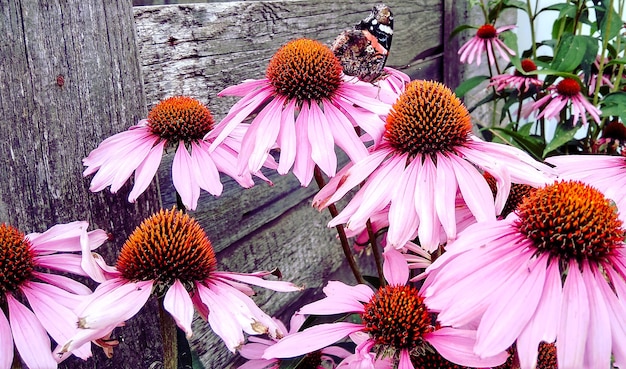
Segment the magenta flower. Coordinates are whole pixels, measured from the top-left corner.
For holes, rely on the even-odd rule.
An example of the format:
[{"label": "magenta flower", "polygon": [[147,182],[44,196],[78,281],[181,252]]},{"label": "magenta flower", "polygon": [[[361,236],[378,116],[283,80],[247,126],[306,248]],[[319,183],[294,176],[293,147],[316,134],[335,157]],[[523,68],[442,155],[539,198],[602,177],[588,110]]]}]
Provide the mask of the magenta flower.
[{"label": "magenta flower", "polygon": [[64,342],[63,351],[69,351],[105,334],[134,316],[143,306],[151,295],[163,296],[163,306],[172,316],[179,327],[190,337],[192,333],[191,325],[195,307],[202,317],[207,320],[215,333],[222,338],[229,350],[234,351],[244,343],[243,331],[249,334],[267,334],[275,338],[280,331],[274,320],[261,311],[249,297],[255,292],[245,284],[258,285],[278,291],[298,291],[298,287],[289,282],[263,280],[271,272],[260,272],[245,274],[217,271],[214,251],[205,233],[195,220],[182,212],[173,210],[161,211],[143,222],[131,235],[121,249],[117,262],[117,276],[101,284],[94,293],[76,308],[79,330],[74,336]]},{"label": "magenta flower", "polygon": [[[252,336],[249,337],[249,342],[242,346],[239,351],[240,355],[249,361],[242,365],[236,369],[279,369],[281,364],[281,360],[276,358],[270,359],[263,359],[262,356],[266,348],[270,347],[284,337],[294,334],[301,328],[307,318],[304,315],[294,314],[290,321],[290,328],[288,331],[281,321],[276,320],[277,325],[281,328],[279,337],[276,339],[269,339]],[[344,358],[349,356],[350,352],[339,346],[330,346],[309,354],[303,360],[306,364],[306,368],[314,368],[319,369],[336,368],[335,358]]]},{"label": "magenta flower", "polygon": [[[533,87],[541,86],[543,82],[537,78],[537,74],[528,75],[522,74],[516,69],[513,74],[501,74],[492,77],[489,86],[493,86],[498,92],[508,88],[514,89],[518,91],[522,94],[528,91]],[[521,65],[524,72],[529,73],[538,70],[536,65],[531,59],[521,59]]]},{"label": "magenta flower", "polygon": [[555,183],[535,190],[505,220],[477,223],[467,228],[427,270],[428,275],[423,286],[425,301],[430,308],[439,312],[438,319],[442,324],[455,327],[470,324],[477,326],[476,341],[473,351],[480,356],[488,356],[506,349],[515,343],[522,369],[534,368],[540,342],[555,343],[559,368],[609,368],[613,357],[616,367],[626,366],[626,351],[623,344],[626,339],[626,325],[622,324],[626,311],[626,260],[624,252],[624,230],[612,203],[597,190],[580,182],[563,182]]},{"label": "magenta flower", "polygon": [[[94,264],[90,257],[91,251],[101,245],[108,238],[103,230],[87,232],[88,222],[75,222],[56,225],[43,233],[33,233],[25,235],[15,228],[4,224],[0,224],[0,238],[3,242],[0,246],[0,368],[5,369],[11,368],[14,357],[14,347],[25,365],[30,368],[57,368],[57,362],[65,358],[52,354],[50,337],[58,343],[62,343],[72,335],[76,329],[76,315],[72,310],[91,290],[86,286],[63,275],[50,273],[51,271],[76,274],[81,276],[98,278],[97,274],[92,273]],[[91,354],[90,345],[79,345],[71,353],[86,360]]]},{"label": "magenta flower", "polygon": [[279,49],[270,62],[264,79],[247,81],[221,91],[218,96],[243,96],[241,100],[232,107],[228,114],[214,129],[218,134],[210,149],[216,148],[237,127],[252,114],[256,114],[244,136],[238,166],[238,173],[257,172],[266,160],[270,149],[280,149],[280,156],[277,170],[279,174],[286,174],[292,166],[295,175],[304,187],[310,183],[315,165],[329,176],[335,175],[337,163],[335,143],[354,161],[366,157],[367,151],[360,137],[355,131],[356,124],[376,140],[383,132],[383,123],[379,116],[388,113],[389,105],[376,99],[379,88],[370,84],[352,83],[342,80],[342,66],[329,48],[314,40],[300,39],[290,42]]},{"label": "magenta flower", "polygon": [[572,119],[572,125],[575,126],[580,118],[585,126],[587,123],[587,112],[596,123],[600,123],[600,110],[590,103],[582,93],[579,82],[571,78],[565,78],[555,85],[549,86],[547,91],[547,95],[541,98],[532,104],[525,105],[522,111],[522,116],[528,118],[534,111],[541,110],[536,119],[544,118],[547,119],[560,119],[560,115],[562,110],[569,106],[571,110],[569,115]]},{"label": "magenta flower", "polygon": [[560,178],[571,180],[578,180],[588,184],[598,189],[608,198],[614,201],[618,209],[622,221],[626,222],[626,193],[623,188],[626,188],[626,158],[622,156],[594,155],[565,155],[546,158],[547,162],[556,166],[555,168]]},{"label": "magenta flower", "polygon": [[496,52],[504,60],[508,62],[510,59],[509,55],[516,55],[514,51],[505,45],[503,41],[499,39],[499,35],[503,32],[513,29],[516,26],[505,26],[496,29],[492,24],[486,24],[478,28],[475,36],[473,37],[460,48],[458,52],[461,62],[471,64],[476,58],[476,64],[480,66],[481,60],[481,55],[486,52],[490,66],[496,64]]},{"label": "magenta flower", "polygon": [[[329,226],[346,223],[348,230],[364,230],[368,218],[389,206],[389,225],[387,241],[391,246],[399,248],[415,237],[416,232],[422,247],[429,251],[435,250],[441,242],[456,238],[457,228],[457,192],[477,221],[494,220],[497,213],[503,209],[512,182],[528,184],[538,186],[550,181],[546,173],[551,173],[551,168],[534,160],[521,150],[500,144],[485,142],[473,135],[469,113],[458,98],[447,88],[440,83],[425,81],[412,81],[394,105],[387,118],[386,129],[381,144],[375,147],[367,157],[355,163],[349,163],[314,197],[313,206],[323,208],[337,201],[355,186],[363,184],[361,188],[339,215],[330,222]],[[478,168],[488,171],[497,179],[498,191],[495,200],[487,182]]]},{"label": "magenta flower", "polygon": [[391,249],[385,253],[384,274],[389,284],[376,291],[365,285],[349,286],[337,281],[332,281],[323,289],[327,297],[319,301],[304,306],[299,313],[304,314],[327,315],[351,313],[358,313],[361,317],[361,323],[340,322],[316,325],[286,337],[266,349],[263,357],[267,359],[294,357],[316,351],[357,332],[364,332],[369,335],[368,339],[359,345],[368,347],[380,355],[384,352],[392,356],[394,361],[398,363],[398,369],[413,369],[410,355],[425,350],[436,350],[448,360],[461,365],[481,367],[500,365],[506,360],[507,354],[503,352],[481,358],[473,354],[472,350],[475,340],[474,331],[435,326],[428,307],[424,303],[417,289],[406,284],[409,276],[409,270],[405,259],[397,250]]},{"label": "magenta flower", "polygon": [[[165,149],[172,148],[176,150],[172,166],[172,181],[186,208],[195,210],[201,189],[219,197],[223,189],[219,173],[225,173],[234,179],[242,186],[248,188],[254,185],[251,174],[236,171],[236,160],[240,146],[241,139],[245,130],[243,126],[209,150],[209,146],[215,140],[214,121],[209,110],[197,100],[187,97],[180,96],[167,99],[156,105],[150,112],[147,119],[142,120],[130,129],[107,138],[82,161],[87,168],[83,171],[84,176],[96,173],[91,182],[90,190],[94,192],[100,191],[109,186],[112,193],[116,193],[135,171],[135,183],[127,199],[132,203],[145,191],[157,172]],[[260,172],[255,171],[255,175],[269,182]]]}]

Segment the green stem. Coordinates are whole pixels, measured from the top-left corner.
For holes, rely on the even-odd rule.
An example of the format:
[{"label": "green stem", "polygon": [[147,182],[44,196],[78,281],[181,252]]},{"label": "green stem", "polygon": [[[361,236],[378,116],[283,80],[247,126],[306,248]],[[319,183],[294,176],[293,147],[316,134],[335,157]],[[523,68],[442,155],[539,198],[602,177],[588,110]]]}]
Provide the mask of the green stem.
[{"label": "green stem", "polygon": [[530,2],[530,0],[526,1],[527,14],[529,18],[529,23],[531,36],[531,40],[532,54],[533,60],[536,60],[537,52],[536,42],[536,38],[534,26],[535,15],[532,9]]},{"label": "green stem", "polygon": [[[364,284],[365,282],[358,266],[351,251],[351,247],[348,241],[343,225],[340,224],[335,227],[337,231],[345,257],[356,280],[360,284]],[[322,189],[325,185],[325,181],[321,172],[317,164],[314,169],[314,177],[319,188]],[[337,216],[338,212],[335,205],[331,203],[328,207],[330,213],[333,218]]]},{"label": "green stem", "polygon": [[160,329],[162,338],[163,352],[163,369],[177,369],[178,359],[177,327],[173,318],[165,309],[163,305],[163,298],[160,296],[158,303],[159,307]]},{"label": "green stem", "polygon": [[[598,70],[598,75],[596,79],[596,83],[594,87],[594,94],[592,102],[594,106],[598,106],[599,96],[599,92],[602,81],[602,77],[604,73],[604,69],[606,64],[606,60],[608,57],[605,58],[605,54],[608,48],[608,38],[609,28],[611,24],[612,12],[614,4],[614,0],[610,0],[609,5],[606,10],[606,22],[607,28],[604,33],[604,36],[601,43],[600,60]],[[599,125],[597,130],[591,134],[592,142],[596,140],[602,130],[607,120],[605,116]]]},{"label": "green stem", "polygon": [[371,244],[374,257],[381,287],[384,287],[386,284],[383,271],[383,264],[382,255],[378,246],[376,239],[376,235],[373,229],[370,219],[368,219],[366,225],[367,230],[370,243]]}]

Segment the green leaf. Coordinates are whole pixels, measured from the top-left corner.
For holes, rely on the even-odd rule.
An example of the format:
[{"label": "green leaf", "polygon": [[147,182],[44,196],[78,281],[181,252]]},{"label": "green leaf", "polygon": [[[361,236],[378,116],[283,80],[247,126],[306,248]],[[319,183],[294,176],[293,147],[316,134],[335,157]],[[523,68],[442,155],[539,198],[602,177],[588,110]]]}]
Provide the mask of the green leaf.
[{"label": "green leaf", "polygon": [[[499,132],[499,134],[510,137],[511,141],[510,142],[514,144],[518,147],[524,150],[538,160],[542,160],[542,154],[544,146],[541,140],[526,133],[521,129],[517,132],[507,128],[497,127],[493,127],[488,130]],[[528,124],[522,127],[522,128],[527,129],[529,133],[530,127],[524,128],[524,127],[528,126],[532,126],[532,124]]]},{"label": "green leaf", "polygon": [[524,11],[528,10],[526,9],[526,5],[523,1],[517,0],[503,0],[504,8],[516,8]]},{"label": "green leaf", "polygon": [[509,31],[507,31],[500,34],[500,37],[507,47],[508,47],[512,50],[518,50],[517,35],[516,33]]},{"label": "green leaf", "polygon": [[546,157],[547,154],[555,150],[572,140],[575,135],[582,126],[572,127],[567,127],[567,124],[558,123],[556,129],[553,139],[548,143],[543,152],[542,157]]},{"label": "green leaf", "polygon": [[615,116],[619,116],[623,122],[626,122],[626,92],[618,91],[605,96],[601,102],[601,115],[604,117]]},{"label": "green leaf", "polygon": [[472,77],[462,82],[454,91],[457,96],[461,98],[468,92],[476,87],[484,81],[489,79],[491,77],[484,75]]},{"label": "green leaf", "polygon": [[618,13],[612,8],[610,8],[610,18],[606,11],[609,7],[605,1],[600,1],[602,5],[594,7],[599,25],[599,29],[601,34],[603,38],[610,40],[614,38],[619,35],[620,31],[623,26],[623,23]]},{"label": "green leaf", "polygon": [[597,40],[591,37],[567,34],[562,39],[555,56],[550,67],[551,69],[562,72],[573,72],[583,61],[586,63],[593,62],[597,54],[598,47]]}]

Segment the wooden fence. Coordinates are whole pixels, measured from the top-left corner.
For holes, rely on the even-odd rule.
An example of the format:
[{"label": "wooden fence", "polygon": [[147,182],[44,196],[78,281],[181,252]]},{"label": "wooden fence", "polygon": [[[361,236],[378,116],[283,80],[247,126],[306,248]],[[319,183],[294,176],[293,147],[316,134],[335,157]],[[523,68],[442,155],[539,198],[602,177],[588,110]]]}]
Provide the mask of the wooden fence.
[{"label": "wooden fence", "polygon": [[[117,247],[144,216],[157,207],[170,208],[174,203],[170,174],[172,155],[167,156],[159,172],[159,187],[152,186],[136,205],[126,205],[127,186],[117,195],[88,193],[87,180],[80,178],[80,163],[70,162],[94,149],[102,139],[132,125],[160,100],[175,95],[188,95],[205,103],[219,121],[237,99],[216,97],[219,90],[247,79],[263,77],[269,59],[284,42],[306,36],[329,44],[343,30],[351,27],[367,15],[373,3],[350,0],[303,0],[253,1],[138,7],[132,8],[136,35],[126,33],[129,4],[92,0],[69,6],[63,1],[37,1],[23,9],[11,0],[0,0],[1,32],[10,36],[0,43],[4,56],[0,56],[0,149],[4,158],[0,158],[0,220],[37,232],[59,221],[89,219],[95,226],[115,232]],[[255,301],[267,312],[284,318],[318,294],[324,282],[335,277],[352,284],[334,231],[326,227],[330,215],[311,209],[311,199],[317,190],[314,185],[302,188],[293,175],[279,176],[271,173],[272,188],[263,182],[246,191],[224,176],[224,193],[217,198],[204,193],[193,216],[199,220],[215,246],[220,269],[243,272],[279,268],[286,279],[308,287],[301,293],[273,293],[259,289]],[[462,39],[446,40],[451,30],[468,19],[467,3],[450,0],[387,1],[395,16],[395,33],[388,63],[415,78],[442,80],[454,88],[462,74],[455,54]],[[90,363],[66,362],[66,368],[158,368],[158,347],[152,348],[154,319],[130,320],[120,334],[125,338],[112,361],[98,356]],[[237,357],[228,352],[204,322],[196,320],[191,346],[204,368],[228,368]],[[55,85],[59,75],[67,79],[67,86]],[[21,57],[30,62],[11,68]],[[143,333],[130,333],[142,324]],[[19,146],[23,151],[17,155],[11,150]],[[67,210],[76,201],[79,210]],[[137,59],[142,73],[133,69]],[[100,115],[103,124],[94,121]]]}]

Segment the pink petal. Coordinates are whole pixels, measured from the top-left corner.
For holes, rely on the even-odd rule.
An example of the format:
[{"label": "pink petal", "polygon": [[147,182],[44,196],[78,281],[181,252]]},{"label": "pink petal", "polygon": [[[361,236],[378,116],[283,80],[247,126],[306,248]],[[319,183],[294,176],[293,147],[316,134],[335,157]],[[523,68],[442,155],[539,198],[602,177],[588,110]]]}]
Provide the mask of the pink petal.
[{"label": "pink petal", "polygon": [[439,154],[437,155],[436,176],[436,181],[434,191],[434,201],[437,217],[445,232],[448,239],[455,239],[457,231],[456,226],[455,212],[451,210],[456,208],[455,201],[458,187],[454,171],[449,160]]},{"label": "pink petal", "polygon": [[[217,271],[213,273],[214,277],[237,280],[238,281],[266,288],[276,291],[283,292],[289,292],[298,291],[302,290],[302,288],[290,282],[284,281],[278,281],[266,280],[254,274],[255,273],[247,274],[221,271]],[[229,284],[231,282],[225,281]],[[272,274],[268,272],[267,274]]]},{"label": "pink petal", "polygon": [[261,79],[259,80],[247,80],[237,85],[231,86],[228,87],[218,93],[218,97],[229,96],[244,96],[252,92],[258,88],[268,85],[268,79]]},{"label": "pink petal", "polygon": [[241,316],[234,310],[232,306],[228,306],[227,301],[222,302],[221,298],[208,288],[200,284],[196,284],[199,297],[204,305],[209,309],[208,321],[213,331],[223,340],[227,347],[231,352],[235,352],[244,342],[244,337],[241,326],[251,325],[254,322],[248,321],[241,322]]},{"label": "pink petal", "polygon": [[408,264],[404,256],[397,250],[393,248],[390,248],[383,253],[384,260],[383,267],[383,274],[388,283],[393,286],[404,286],[407,282],[409,278],[409,271]]},{"label": "pink petal", "polygon": [[91,290],[86,286],[79,282],[69,278],[61,275],[45,273],[36,271],[33,274],[36,278],[55,286],[70,292],[80,295],[87,295],[91,293]]},{"label": "pink petal", "polygon": [[[143,307],[150,296],[152,291],[153,281],[129,282],[119,285],[119,282],[115,280],[109,280],[100,285],[99,288],[103,287],[106,292],[102,293],[98,293],[98,289],[86,299],[84,304],[75,309],[81,323],[81,328],[90,329],[99,329],[119,324],[131,318]],[[105,287],[109,284],[118,285],[114,288],[109,290]]]},{"label": "pink petal", "polygon": [[415,369],[411,361],[410,355],[408,350],[406,349],[401,349],[400,354],[398,366],[398,369]]},{"label": "pink petal", "polygon": [[576,262],[571,262],[569,266],[569,271],[565,280],[563,291],[563,301],[558,336],[556,343],[558,364],[558,368],[582,368],[590,319],[589,302],[586,288]]},{"label": "pink petal", "polygon": [[[608,342],[611,337],[612,323],[610,319],[607,306],[610,302],[605,300],[600,291],[599,284],[605,284],[606,282],[602,272],[598,271],[594,274],[587,264],[584,264],[582,273],[583,279],[589,298],[589,309],[590,317],[584,357],[585,362],[584,367],[589,368],[611,368],[611,361],[612,347]],[[620,303],[616,298],[610,298],[612,303]]]},{"label": "pink petal", "polygon": [[177,278],[165,294],[163,302],[163,306],[172,316],[176,322],[176,323],[186,334],[187,338],[192,337],[192,330],[191,325],[194,313],[193,304],[191,298],[182,283]]},{"label": "pink petal", "polygon": [[333,103],[347,113],[357,125],[371,136],[375,144],[379,144],[383,136],[385,129],[385,121],[378,115],[373,114],[365,109],[346,102],[340,99],[336,99]]},{"label": "pink petal", "polygon": [[289,100],[283,110],[281,116],[280,124],[281,126],[277,140],[278,140],[278,144],[281,149],[280,154],[279,164],[277,169],[278,173],[282,175],[286,174],[293,165],[295,161],[297,149],[298,149],[296,135],[295,118],[295,110],[296,100]]},{"label": "pink petal", "polygon": [[364,302],[368,302],[371,298],[373,296],[374,292],[370,287],[364,284],[360,284],[353,286],[346,285],[345,283],[338,281],[329,281],[327,285],[324,287],[323,291],[327,296],[332,297],[342,297],[354,299],[354,300]]},{"label": "pink petal", "polygon": [[267,86],[251,92],[245,96],[237,103],[231,107],[226,117],[215,126],[216,127],[206,135],[212,137],[217,133],[218,133],[211,145],[209,150],[213,151],[220,144],[224,141],[239,124],[257,109],[264,104],[264,102],[274,94],[274,89],[268,84]]},{"label": "pink petal", "polygon": [[308,186],[312,178],[315,164],[312,159],[312,147],[308,137],[308,123],[307,118],[309,115],[308,103],[303,103],[300,111],[296,119],[295,125],[296,143],[297,150],[293,169],[293,173],[300,182],[302,186]]},{"label": "pink petal", "polygon": [[87,275],[81,266],[81,256],[76,254],[55,254],[51,255],[44,255],[37,257],[37,265],[44,268],[47,268],[59,271],[67,272],[83,276],[87,276]]},{"label": "pink petal", "polygon": [[22,360],[31,369],[45,369],[56,368],[57,364],[51,352],[51,344],[47,333],[41,324],[37,319],[34,313],[29,310],[9,294],[5,294],[8,306],[9,314],[9,320],[14,342]]},{"label": "pink petal", "polygon": [[415,206],[406,206],[414,202],[416,192],[419,167],[414,161],[408,165],[399,178],[396,190],[396,195],[390,205],[389,210],[389,227],[387,235],[387,241],[390,246],[398,248],[403,246],[412,238],[420,223]]},{"label": "pink petal", "polygon": [[478,172],[476,168],[463,159],[450,155],[449,157],[456,176],[460,191],[468,207],[479,222],[486,221],[495,220],[495,206],[492,192],[483,176]]},{"label": "pink petal", "polygon": [[[609,317],[609,321],[612,323],[611,328],[611,336],[612,350],[615,362],[614,365],[619,368],[626,367],[626,346],[622,343],[626,341],[626,322],[623,318],[626,314],[626,309],[623,304],[619,302],[619,299],[616,299],[615,295],[608,283],[598,283],[599,291],[605,301],[609,302],[607,305],[607,310]],[[623,281],[617,284],[623,284]]]},{"label": "pink petal", "polygon": [[303,331],[284,337],[274,345],[267,348],[263,355],[263,359],[297,357],[323,348],[336,342],[352,333],[359,331],[363,329],[363,325],[359,324],[343,322],[338,323],[322,324],[316,325]]},{"label": "pink petal", "polygon": [[259,171],[267,159],[270,149],[275,146],[280,130],[280,125],[282,110],[287,99],[281,97],[274,99],[263,108],[253,120],[250,127],[243,138],[239,161],[238,170],[240,174],[244,173],[246,169],[253,173]]},{"label": "pink petal", "polygon": [[337,144],[349,157],[351,161],[355,162],[365,157],[368,153],[366,148],[357,135],[353,126],[346,116],[336,107],[324,98],[323,101],[324,113],[332,127],[331,133],[332,132],[334,139]]},{"label": "pink petal", "polygon": [[11,333],[11,328],[7,319],[4,312],[0,312],[0,368],[10,368],[13,361],[14,350],[13,341],[13,337]]},{"label": "pink petal", "polygon": [[[539,344],[542,341],[551,343],[556,340],[561,311],[562,288],[561,283],[561,277],[558,262],[552,262],[547,265],[546,277],[542,294],[534,314],[525,328],[520,334],[517,340],[517,347],[521,368],[530,368],[536,364]],[[536,262],[543,264],[546,263],[547,255]]]},{"label": "pink petal", "polygon": [[[534,263],[522,263],[518,269],[496,292],[497,297],[486,310],[481,320],[477,333],[477,342],[474,350],[481,356],[492,356],[504,351],[512,345],[535,312],[541,296],[546,276],[546,270],[545,263],[536,262]],[[524,296],[524,300],[520,300],[519,296]]]},{"label": "pink petal", "polygon": [[209,154],[209,144],[201,140],[201,142],[192,142],[191,161],[192,171],[195,175],[196,181],[200,188],[210,193],[215,196],[221,195],[223,188],[220,178],[220,174],[211,154]]},{"label": "pink petal", "polygon": [[172,178],[174,186],[180,196],[185,207],[190,210],[195,210],[197,206],[197,202],[200,194],[200,189],[196,181],[196,174],[193,172],[191,156],[187,150],[183,141],[181,139],[175,154],[172,166]]},{"label": "pink petal", "polygon": [[80,236],[85,233],[89,223],[85,221],[76,221],[69,223],[55,225],[42,233],[32,233],[25,236],[26,239],[30,240],[35,250],[41,253],[45,253],[46,251],[55,252],[60,252],[65,251],[69,252],[76,251],[81,251]]},{"label": "pink petal", "polygon": [[471,367],[491,367],[501,365],[507,360],[508,354],[504,351],[488,357],[481,357],[474,353],[473,349],[476,341],[475,335],[475,331],[456,329],[444,327],[426,335],[425,340],[434,347],[441,356],[450,361],[459,365]]},{"label": "pink petal", "polygon": [[[78,319],[75,313],[66,306],[55,300],[57,293],[48,293],[49,287],[43,284],[36,284],[32,283],[29,288],[23,288],[22,291],[27,298],[30,305],[34,313],[44,328],[57,343],[63,343],[70,339],[76,330],[76,323]],[[91,356],[90,346],[81,352],[73,352],[79,357],[86,359]]]},{"label": "pink petal", "polygon": [[135,182],[128,196],[128,202],[134,203],[137,199],[148,187],[157,173],[163,154],[164,148],[168,141],[162,140],[153,147],[135,171],[135,177],[134,175]]},{"label": "pink petal", "polygon": [[310,105],[309,116],[305,118],[307,122],[308,134],[308,138],[312,148],[311,155],[312,160],[317,164],[322,171],[330,177],[334,176],[336,172],[337,160],[334,150],[334,138],[328,120],[316,102],[314,102]]},{"label": "pink petal", "polygon": [[[435,205],[433,199],[434,188],[436,179],[436,167],[429,155],[423,155],[423,162],[419,168],[417,176],[417,185],[413,205],[417,210],[419,221],[418,235],[421,247],[430,252],[436,250],[439,245],[439,237],[435,234],[440,226],[436,213]],[[417,157],[414,161],[418,161],[422,158]]]}]

